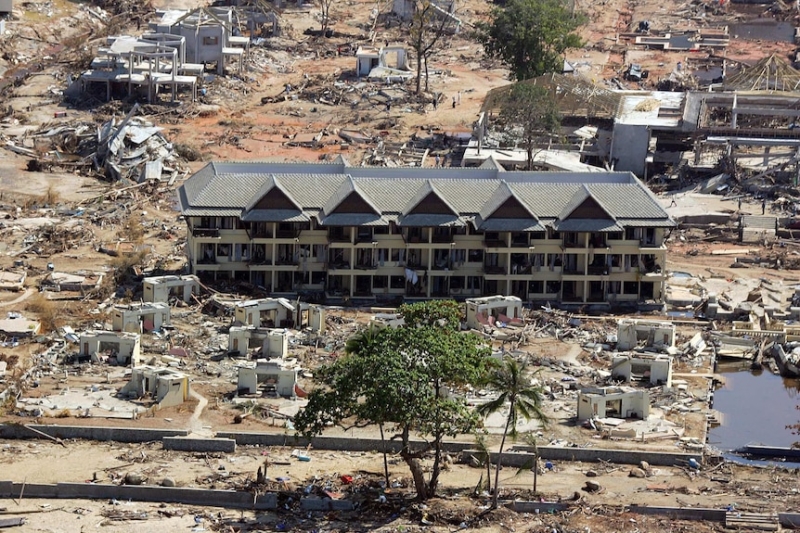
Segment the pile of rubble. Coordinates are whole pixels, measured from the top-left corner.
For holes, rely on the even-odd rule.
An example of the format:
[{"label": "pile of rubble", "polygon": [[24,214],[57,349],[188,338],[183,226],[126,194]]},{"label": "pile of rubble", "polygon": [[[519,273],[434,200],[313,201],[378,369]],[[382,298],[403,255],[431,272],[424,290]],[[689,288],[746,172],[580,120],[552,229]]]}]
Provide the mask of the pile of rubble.
[{"label": "pile of rubble", "polygon": [[171,184],[179,177],[188,172],[183,160],[176,152],[174,147],[161,132],[161,128],[142,118],[133,116],[139,107],[135,106],[122,121],[112,119],[99,126],[88,122],[46,124],[33,133],[27,133],[13,139],[6,139],[5,145],[8,150],[32,158],[28,164],[28,171],[44,171],[67,170],[91,176],[101,176],[114,181],[122,179],[140,183],[146,181],[167,181]]}]

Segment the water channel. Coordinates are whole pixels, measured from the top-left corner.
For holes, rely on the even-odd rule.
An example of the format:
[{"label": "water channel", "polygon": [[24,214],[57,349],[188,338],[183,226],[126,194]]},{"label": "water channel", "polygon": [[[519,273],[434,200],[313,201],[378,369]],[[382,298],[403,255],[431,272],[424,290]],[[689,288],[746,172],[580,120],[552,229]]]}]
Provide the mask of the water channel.
[{"label": "water channel", "polygon": [[708,444],[722,451],[734,450],[749,444],[760,444],[770,446],[787,447],[800,440],[800,435],[795,435],[785,426],[800,422],[800,412],[797,408],[800,403],[800,379],[785,379],[766,371],[751,371],[740,365],[719,365],[717,370],[726,380],[725,386],[717,390],[714,395],[714,409],[723,414],[723,424],[710,430]]}]

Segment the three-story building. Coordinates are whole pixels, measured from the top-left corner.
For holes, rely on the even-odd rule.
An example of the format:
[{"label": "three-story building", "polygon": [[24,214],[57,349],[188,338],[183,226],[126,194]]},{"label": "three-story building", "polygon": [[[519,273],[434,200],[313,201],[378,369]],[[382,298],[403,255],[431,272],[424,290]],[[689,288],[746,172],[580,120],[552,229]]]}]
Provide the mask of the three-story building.
[{"label": "three-story building", "polygon": [[207,279],[236,279],[262,286],[274,295],[291,295],[303,291],[324,291],[329,298],[399,296],[414,298],[460,298],[498,294],[515,295],[525,300],[584,303],[627,302],[658,304],[664,300],[666,247],[663,242],[674,223],[648,188],[630,173],[509,172],[493,168],[437,169],[350,167],[341,157],[336,163],[211,163],[189,178],[179,190],[180,208],[188,226],[187,254],[192,273]]}]

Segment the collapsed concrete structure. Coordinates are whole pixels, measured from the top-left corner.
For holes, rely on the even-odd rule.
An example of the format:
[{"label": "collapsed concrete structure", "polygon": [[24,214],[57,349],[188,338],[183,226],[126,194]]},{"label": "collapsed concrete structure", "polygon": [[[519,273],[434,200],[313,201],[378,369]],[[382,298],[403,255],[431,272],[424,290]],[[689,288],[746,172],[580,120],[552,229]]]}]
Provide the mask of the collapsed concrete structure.
[{"label": "collapsed concrete structure", "polygon": [[40,284],[42,290],[53,292],[74,292],[83,294],[87,291],[98,288],[102,284],[105,274],[101,272],[80,272],[70,273],[53,271],[47,273],[42,280]]},{"label": "collapsed concrete structure", "polygon": [[27,273],[23,271],[19,272],[9,271],[0,271],[0,289],[4,290],[19,291],[23,290],[26,277],[27,277]]},{"label": "collapsed concrete structure", "polygon": [[190,302],[193,295],[199,294],[200,284],[198,278],[193,275],[185,275],[177,276],[171,275],[167,276],[148,277],[143,279],[143,302],[159,302],[168,303],[171,298],[177,298],[184,302]]},{"label": "collapsed concrete structure", "polygon": [[357,78],[365,77],[371,80],[380,80],[388,82],[410,80],[414,75],[409,66],[407,51],[403,45],[388,45],[380,47],[370,47],[360,46],[356,53],[356,74]]},{"label": "collapsed concrete structure", "polygon": [[593,387],[583,389],[578,393],[577,406],[577,420],[582,421],[597,418],[626,418],[648,419],[650,412],[649,392],[628,387]]},{"label": "collapsed concrete structure", "polygon": [[156,303],[149,303],[131,304],[124,306],[119,305],[114,307],[112,311],[112,329],[115,331],[122,331],[138,333],[160,330],[162,326],[170,324],[170,306],[162,302]]},{"label": "collapsed concrete structure", "polygon": [[185,57],[188,62],[203,65],[209,63],[215,64],[217,74],[223,74],[227,62],[233,61],[237,63],[237,71],[242,72],[244,59],[249,49],[249,38],[238,35],[238,30],[233,30],[234,8],[221,7],[202,7],[191,11],[177,10],[156,11],[161,18],[149,24],[149,28],[154,32],[182,37],[185,41]]},{"label": "collapsed concrete structure", "polygon": [[644,320],[636,319],[622,319],[618,321],[617,338],[617,350],[632,350],[642,346],[650,347],[657,346],[665,348],[674,348],[675,344],[675,335],[676,329],[674,323],[663,321]]},{"label": "collapsed concrete structure", "polygon": [[162,368],[144,365],[133,368],[130,381],[120,391],[120,395],[127,396],[131,398],[150,398],[160,407],[170,407],[179,405],[188,399],[190,390],[189,377],[170,368]]},{"label": "collapsed concrete structure", "polygon": [[296,307],[285,298],[266,298],[257,300],[249,300],[235,304],[234,317],[237,322],[257,328],[263,327],[268,328],[290,328],[294,326],[294,315],[296,311]]},{"label": "collapsed concrete structure", "polygon": [[80,356],[85,357],[91,357],[92,362],[110,362],[121,365],[139,366],[141,362],[140,334],[120,331],[111,331],[89,330],[80,334],[79,338]]},{"label": "collapsed concrete structure", "polygon": [[248,355],[251,349],[260,349],[260,357],[277,358],[284,358],[288,353],[288,340],[290,335],[288,331],[284,329],[274,329],[258,328],[254,326],[231,326],[229,333],[228,353],[233,354],[237,354]]},{"label": "collapsed concrete structure", "polygon": [[645,382],[655,385],[663,385],[667,387],[672,387],[672,358],[667,355],[621,355],[613,357],[611,367],[611,376],[616,379],[621,379],[627,382]]},{"label": "collapsed concrete structure", "polygon": [[517,325],[522,325],[522,300],[515,296],[504,296],[499,295],[479,298],[471,298],[466,300],[466,324],[468,328],[480,330],[486,325],[493,326],[498,323]]}]

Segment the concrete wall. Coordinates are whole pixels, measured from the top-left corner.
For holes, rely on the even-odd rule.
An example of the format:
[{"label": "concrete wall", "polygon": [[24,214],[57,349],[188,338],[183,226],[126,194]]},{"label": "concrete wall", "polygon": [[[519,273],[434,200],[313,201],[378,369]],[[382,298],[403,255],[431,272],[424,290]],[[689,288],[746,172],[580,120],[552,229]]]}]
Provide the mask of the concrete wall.
[{"label": "concrete wall", "polygon": [[648,152],[650,133],[647,126],[639,125],[631,125],[617,123],[614,125],[611,151],[611,157],[615,160],[614,171],[630,171],[642,179],[645,169],[645,162]]},{"label": "concrete wall", "polygon": [[[539,455],[542,460],[561,461],[598,462],[601,460],[618,464],[633,464],[637,465],[643,460],[655,466],[663,466],[686,465],[691,457],[702,463],[702,454],[672,453],[668,452],[652,451],[619,450],[595,448],[578,448],[547,446],[538,446]],[[523,450],[504,454],[502,464],[507,466],[520,467],[528,463],[532,464],[533,454],[533,448],[525,446],[516,446],[516,450]],[[478,450],[466,450],[465,454],[478,454]],[[492,454],[492,461],[496,462],[496,454]]]},{"label": "concrete wall", "polygon": [[197,452],[219,452],[234,453],[236,450],[236,441],[232,439],[216,438],[200,438],[178,437],[166,437],[162,440],[163,448],[167,450],[171,450]]},{"label": "concrete wall", "polygon": [[[159,441],[166,437],[186,436],[190,432],[179,429],[145,429],[114,427],[80,426],[61,426],[29,424],[30,427],[54,437],[64,439],[81,439],[103,441],[132,442],[144,442]],[[11,439],[35,439],[42,438],[22,425],[10,424],[1,424],[0,429],[0,438]]]},{"label": "concrete wall", "polygon": [[655,515],[666,516],[674,519],[689,520],[697,520],[723,522],[726,518],[726,509],[692,508],[658,507],[631,505],[627,510],[633,513],[648,515]]},{"label": "concrete wall", "polygon": [[[230,508],[269,510],[277,508],[277,494],[273,493],[262,494],[255,497],[252,493],[246,492],[184,488],[171,488],[155,486],[139,486],[81,483],[36,484],[25,483],[23,496],[39,498],[104,499],[111,499],[153,502],[162,502]],[[1,481],[0,486],[0,498],[18,497],[23,490],[23,484]]]},{"label": "concrete wall", "polygon": [[[601,460],[621,464],[638,464],[643,460],[655,466],[686,465],[691,457],[702,463],[702,454],[674,453],[659,451],[638,451],[595,448],[578,448],[538,446],[540,457],[545,460],[595,462]],[[217,432],[217,438],[232,438],[240,445],[279,446],[305,446],[310,443],[314,449],[323,450],[362,451],[382,451],[380,439],[356,439],[348,437],[317,437],[309,441],[305,439],[296,439],[294,435],[240,432]],[[532,447],[517,447],[522,453],[505,454],[503,463],[512,466],[521,466],[532,458]],[[477,453],[473,448],[474,442],[444,442],[444,449],[450,453]],[[386,441],[387,450],[398,454],[400,447],[399,441]]]}]

